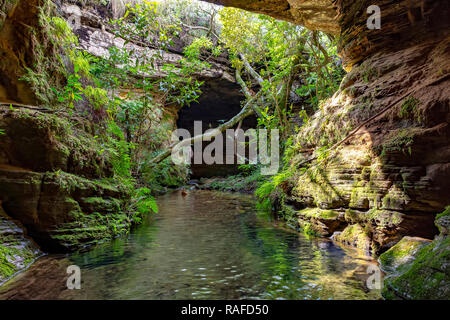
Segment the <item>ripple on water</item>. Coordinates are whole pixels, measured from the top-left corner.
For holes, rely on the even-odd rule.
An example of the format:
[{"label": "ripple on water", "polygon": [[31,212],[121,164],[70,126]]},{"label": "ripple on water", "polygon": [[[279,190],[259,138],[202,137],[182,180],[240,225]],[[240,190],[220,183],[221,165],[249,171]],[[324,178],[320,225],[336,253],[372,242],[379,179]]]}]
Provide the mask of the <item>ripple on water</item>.
[{"label": "ripple on water", "polygon": [[[380,299],[379,292],[367,290],[365,283],[366,277],[363,271],[374,261],[367,257],[361,257],[355,252],[336,247],[333,243],[306,239],[303,235],[278,228],[267,215],[259,216],[252,196],[193,190],[185,199],[178,193],[169,194],[158,198],[159,212],[127,236],[98,246],[89,251],[72,254],[57,264],[58,268],[36,263],[21,278],[8,286],[7,297],[59,298],[64,299],[80,298],[86,299],[249,299]],[[66,280],[65,265],[75,264],[81,266],[83,278],[83,289],[69,292],[61,285]],[[0,299],[5,297],[5,293],[0,292]],[[56,260],[50,256],[45,259]]]}]

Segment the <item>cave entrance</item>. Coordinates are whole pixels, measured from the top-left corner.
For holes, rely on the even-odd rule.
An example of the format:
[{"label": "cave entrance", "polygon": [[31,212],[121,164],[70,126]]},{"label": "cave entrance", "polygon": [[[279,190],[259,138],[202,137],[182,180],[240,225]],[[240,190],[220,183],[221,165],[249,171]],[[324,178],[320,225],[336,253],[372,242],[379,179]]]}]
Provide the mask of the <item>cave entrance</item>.
[{"label": "cave entrance", "polygon": [[[223,78],[206,81],[201,89],[202,93],[197,103],[193,103],[189,106],[184,106],[178,113],[177,127],[187,129],[193,137],[194,133],[194,121],[202,121],[203,134],[208,129],[216,128],[223,123],[228,121],[241,111],[241,102],[245,100],[245,96],[242,93],[239,85]],[[210,165],[204,164],[191,164],[192,179],[209,178],[218,176],[222,177],[239,173],[238,164],[214,164]],[[257,120],[256,116],[248,116],[242,123],[241,129],[245,130],[257,127]],[[202,151],[206,146],[212,142],[204,142]]]}]

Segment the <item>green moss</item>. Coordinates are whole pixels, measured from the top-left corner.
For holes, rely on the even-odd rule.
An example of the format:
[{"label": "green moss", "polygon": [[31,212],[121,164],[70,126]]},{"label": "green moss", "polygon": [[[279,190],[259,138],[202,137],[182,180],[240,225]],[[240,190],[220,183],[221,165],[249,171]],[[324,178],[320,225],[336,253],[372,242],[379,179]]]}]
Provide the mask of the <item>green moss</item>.
[{"label": "green moss", "polygon": [[[256,189],[265,179],[265,177],[261,175],[259,170],[255,170],[255,171],[248,175],[241,174],[230,176],[224,179],[216,179],[201,186],[201,188],[208,189],[224,191],[240,192],[244,191],[251,191]],[[203,179],[202,182],[206,182]]]},{"label": "green moss", "polygon": [[314,203],[317,207],[321,203],[326,203],[331,204],[336,207],[342,206],[346,206],[347,202],[343,196],[346,193],[345,186],[341,184],[336,184],[330,183],[335,173],[334,168],[330,166],[330,167],[323,169],[316,167],[307,170],[305,174],[300,177],[293,190],[293,198],[299,198],[301,199],[308,196],[314,199]]},{"label": "green moss", "polygon": [[442,236],[447,235],[449,235],[450,217],[450,206],[447,206],[443,212],[437,215],[435,220],[435,224],[438,228]]},{"label": "green moss", "polygon": [[283,220],[284,220],[289,223],[295,223],[296,217],[297,217],[297,213],[295,209],[294,208],[290,206],[285,204],[283,200],[281,203],[281,207],[280,214]]},{"label": "green moss", "polygon": [[370,251],[371,247],[371,241],[369,236],[366,230],[362,226],[358,224],[353,224],[355,225],[350,225],[345,228],[342,233],[334,235],[334,240],[335,240],[344,244],[349,245],[365,250],[366,252]]},{"label": "green moss", "polygon": [[375,222],[378,226],[383,227],[390,227],[399,225],[403,220],[402,214],[396,211],[387,210],[383,210],[372,208],[374,209],[369,210],[365,216],[365,221],[370,222]]},{"label": "green moss", "polygon": [[299,223],[300,231],[307,235],[318,236],[318,235],[312,224],[308,222],[300,220]]},{"label": "green moss", "polygon": [[418,123],[422,123],[423,121],[422,116],[418,107],[420,102],[419,100],[412,96],[411,96],[406,99],[405,99],[400,108],[399,114],[398,114],[400,118],[411,118],[417,122]]},{"label": "green moss", "polygon": [[33,261],[35,257],[35,253],[30,250],[26,246],[22,248],[22,243],[15,243],[15,241],[9,242],[8,241],[8,245],[5,245],[6,241],[2,239],[3,244],[0,244],[0,281],[7,279],[20,270],[25,266],[29,265]]},{"label": "green moss", "polygon": [[345,221],[352,224],[357,222],[360,220],[358,212],[352,209],[347,209],[344,216]]},{"label": "green moss", "polygon": [[447,206],[444,211],[436,216],[436,220],[437,220],[443,217],[447,217],[450,216],[450,206]]},{"label": "green moss", "polygon": [[312,218],[330,220],[334,220],[338,218],[339,216],[339,212],[332,210],[326,210],[318,208],[309,208],[298,211],[298,216],[303,216],[308,218]]},{"label": "green moss", "polygon": [[121,234],[127,233],[131,225],[131,221],[125,213],[119,212],[109,214],[105,216],[97,212],[86,214],[79,212],[77,214],[77,220],[69,223],[65,223],[61,225],[56,229],[50,232],[51,238],[58,241],[62,245],[70,249],[76,249],[85,246],[87,246],[111,239]]},{"label": "green moss", "polygon": [[15,259],[14,256],[20,254],[19,250],[15,248],[5,246],[1,244],[0,245],[0,280],[9,278],[11,276],[17,271],[17,267],[12,263]]},{"label": "green moss", "polygon": [[360,70],[362,77],[363,81],[366,83],[368,83],[375,79],[379,77],[379,72],[377,69],[372,66],[372,62],[370,61],[368,61],[362,65]]},{"label": "green moss", "polygon": [[115,181],[115,185],[104,180],[91,180],[72,174],[58,170],[59,171],[45,173],[45,182],[55,182],[59,185],[61,189],[69,193],[78,189],[84,190],[91,189],[95,191],[105,189],[115,193],[119,192],[120,183],[117,181]]},{"label": "green moss", "polygon": [[97,211],[100,212],[104,213],[111,212],[119,212],[121,209],[121,201],[117,199],[113,198],[107,198],[107,199],[99,197],[89,197],[87,198],[82,198],[81,201],[83,205],[83,208],[87,209],[91,212]]},{"label": "green moss", "polygon": [[[105,174],[103,169],[111,162],[111,157],[109,153],[102,152],[103,148],[97,139],[82,128],[89,125],[81,118],[76,118],[77,120],[69,120],[61,115],[42,113],[25,109],[15,109],[9,111],[11,115],[17,119],[20,119],[24,129],[28,135],[46,136],[51,135],[51,144],[47,145],[51,152],[56,152],[61,163],[71,163],[70,172],[87,172],[94,176],[103,177]],[[66,170],[66,168],[61,167],[59,168]]]},{"label": "green moss", "polygon": [[399,242],[387,251],[380,255],[379,261],[384,269],[387,270],[393,271],[400,266],[405,264],[413,260],[416,252],[425,246],[430,244],[430,241],[427,241],[420,239],[408,237],[404,237]]},{"label": "green moss", "polygon": [[401,273],[390,277],[386,278],[384,288],[382,293],[385,298],[389,298],[398,297],[408,299],[447,299],[450,295],[450,273],[448,269],[450,262],[450,237],[435,240],[435,241],[419,250],[413,263],[402,268]]},{"label": "green moss", "polygon": [[391,135],[385,142],[381,147],[380,157],[384,157],[387,153],[398,152],[402,152],[406,154],[412,155],[412,146],[414,142],[414,138],[415,134],[411,129],[400,129],[396,133]]}]

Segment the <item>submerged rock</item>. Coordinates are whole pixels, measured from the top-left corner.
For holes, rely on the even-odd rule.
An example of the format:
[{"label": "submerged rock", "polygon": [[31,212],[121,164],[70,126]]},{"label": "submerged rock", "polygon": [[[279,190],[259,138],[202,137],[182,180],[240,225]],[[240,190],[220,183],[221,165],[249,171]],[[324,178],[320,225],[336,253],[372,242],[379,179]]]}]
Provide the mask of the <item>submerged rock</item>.
[{"label": "submerged rock", "polygon": [[339,229],[342,230],[343,224],[343,214],[333,210],[327,210],[316,208],[308,208],[295,212],[298,218],[298,222],[300,226],[307,227],[316,234],[322,236],[329,236]]}]

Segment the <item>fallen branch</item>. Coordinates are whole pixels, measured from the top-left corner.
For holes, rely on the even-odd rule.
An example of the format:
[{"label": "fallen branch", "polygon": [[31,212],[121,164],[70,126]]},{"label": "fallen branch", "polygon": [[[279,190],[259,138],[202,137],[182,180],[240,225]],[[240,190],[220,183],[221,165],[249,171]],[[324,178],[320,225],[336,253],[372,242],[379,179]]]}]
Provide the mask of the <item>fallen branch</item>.
[{"label": "fallen branch", "polygon": [[19,109],[21,108],[23,109],[27,109],[35,111],[52,113],[56,112],[55,110],[51,110],[51,109],[34,106],[22,104],[14,103],[0,102],[0,106],[11,107]]},{"label": "fallen branch", "polygon": [[248,101],[239,113],[227,122],[214,129],[210,130],[204,134],[195,136],[195,137],[178,142],[175,142],[170,145],[169,148],[151,160],[150,161],[150,165],[155,165],[159,163],[164,160],[171,155],[174,148],[180,149],[185,146],[191,145],[199,141],[210,141],[217,136],[226,130],[232,128],[246,118],[254,113],[253,104],[257,103],[262,94],[262,91],[260,91]]}]

